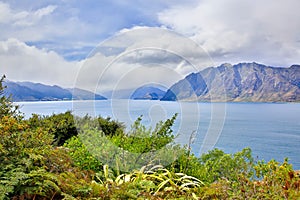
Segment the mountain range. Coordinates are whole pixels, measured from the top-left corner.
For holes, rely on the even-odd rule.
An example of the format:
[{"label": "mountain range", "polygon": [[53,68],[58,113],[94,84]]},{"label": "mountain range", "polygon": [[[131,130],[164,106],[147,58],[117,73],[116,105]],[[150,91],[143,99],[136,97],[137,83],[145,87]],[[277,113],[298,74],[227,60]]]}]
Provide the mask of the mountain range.
[{"label": "mountain range", "polygon": [[225,102],[229,101],[238,102],[300,102],[300,65],[293,65],[288,68],[275,67],[271,67],[256,63],[240,63],[235,65],[227,64],[223,64],[217,67],[210,67],[196,73],[192,73],[170,87],[165,95],[161,100],[170,101],[180,100],[183,101],[208,101]]},{"label": "mountain range", "polygon": [[92,100],[90,99],[102,100],[107,99],[99,94],[95,94],[91,92],[77,88],[71,89],[66,89],[56,85],[52,86],[46,85],[40,83],[24,82],[19,82],[5,81],[4,84],[7,87],[5,91],[6,95],[7,96],[11,95],[13,101],[46,101],[69,100]]},{"label": "mountain range", "polygon": [[40,101],[63,100],[103,100],[108,98],[123,99],[146,100],[179,101],[195,101],[218,102],[300,102],[300,65],[293,65],[289,67],[275,67],[267,66],[253,62],[254,63],[241,63],[233,65],[226,63],[216,67],[210,67],[198,72],[191,73],[183,79],[172,85],[169,89],[160,87],[156,85],[145,85],[136,89],[121,90],[105,92],[103,96],[89,91],[76,88],[70,89],[66,89],[56,85],[52,86],[41,84],[41,83],[5,81],[3,85],[7,85],[6,94],[11,94],[14,101]]}]

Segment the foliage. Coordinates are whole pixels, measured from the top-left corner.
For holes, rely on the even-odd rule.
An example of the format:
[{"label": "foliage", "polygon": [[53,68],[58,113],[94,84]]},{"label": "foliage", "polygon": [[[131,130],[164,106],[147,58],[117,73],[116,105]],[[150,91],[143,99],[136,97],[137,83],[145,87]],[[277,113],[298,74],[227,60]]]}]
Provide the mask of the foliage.
[{"label": "foliage", "polygon": [[93,156],[91,154],[87,149],[83,143],[81,142],[79,137],[73,136],[70,140],[69,139],[65,145],[69,150],[69,154],[71,157],[75,165],[81,168],[81,169],[90,170],[96,171],[96,172],[102,169],[102,165],[100,161],[98,160]]},{"label": "foliage", "polygon": [[175,146],[169,145],[168,148],[164,148],[169,142],[170,144],[174,137],[170,130],[176,116],[176,115],[171,119],[166,121],[165,123],[159,122],[154,130],[148,129],[145,126],[141,124],[141,118],[138,118],[133,125],[131,130],[127,134],[119,132],[120,133],[108,136],[98,127],[97,123],[92,122],[95,120],[88,120],[84,119],[85,123],[80,121],[81,125],[79,129],[81,131],[79,135],[68,140],[64,146],[70,149],[70,154],[76,164],[84,169],[90,169],[97,171],[102,166],[99,160],[101,160],[102,164],[106,164],[115,166],[114,174],[117,175],[121,172],[126,172],[133,169],[137,169],[145,165],[151,164],[162,164],[159,160],[175,160],[173,155],[182,150]]},{"label": "foliage", "polygon": [[106,136],[110,136],[110,137],[124,134],[124,125],[121,123],[117,121],[111,119],[110,117],[104,118],[100,116],[98,118],[97,116],[97,121],[99,124],[100,129]]},{"label": "foliage", "polygon": [[59,114],[54,114],[50,116],[43,116],[43,117],[36,114],[33,114],[31,118],[29,118],[29,125],[34,128],[38,127],[42,127],[47,130],[50,134],[54,135],[54,138],[53,145],[58,146],[62,146],[65,142],[67,140],[72,137],[77,135],[77,129],[75,123],[74,118],[70,111],[67,111],[67,112]]},{"label": "foliage", "polygon": [[[122,124],[107,118],[92,118],[88,116],[81,118],[73,117],[71,112],[42,117],[34,114],[29,120],[24,120],[10,100],[3,96],[3,77],[0,82],[1,97],[0,104],[1,111],[0,126],[0,199],[300,199],[300,182],[299,171],[294,171],[287,159],[282,163],[272,160],[268,162],[260,161],[254,162],[250,149],[246,148],[239,152],[232,154],[228,154],[218,149],[214,149],[198,158],[187,148],[172,144],[174,137],[171,128],[177,116],[160,123],[152,130],[142,125],[140,118],[133,124],[130,131],[126,133]],[[173,161],[168,163],[162,163],[162,160]]]},{"label": "foliage", "polygon": [[273,160],[272,160],[267,163],[263,161],[259,161],[256,165],[253,166],[253,170],[255,171],[256,175],[251,177],[246,174],[240,174],[237,180],[233,180],[229,181],[227,178],[222,178],[200,189],[200,196],[204,199],[300,199],[300,179],[299,174],[293,170],[291,165],[286,160],[281,164]]},{"label": "foliage", "polygon": [[127,134],[120,134],[116,136],[111,138],[111,141],[117,146],[122,148],[122,151],[127,151],[136,154],[136,162],[139,162],[139,160],[143,160],[143,155],[146,154],[150,157],[151,152],[155,152],[160,150],[169,145],[169,148],[171,148],[171,144],[174,139],[174,135],[172,135],[172,131],[171,127],[172,127],[177,116],[176,113],[172,118],[167,120],[163,123],[162,121],[157,124],[154,130],[150,128],[147,129],[142,123],[142,118],[140,117],[135,121],[130,130]]},{"label": "foliage", "polygon": [[45,155],[47,155],[51,149],[52,136],[40,128],[31,130],[26,122],[17,120],[17,119],[11,116],[5,116],[0,119],[1,123],[0,130],[0,172],[1,178],[0,180],[1,188],[7,188],[5,194],[9,196],[12,193],[20,195],[24,193],[30,194],[43,195],[47,196],[47,191],[53,189],[50,187],[56,187],[51,174],[44,170],[44,165],[46,161]]},{"label": "foliage", "polygon": [[11,101],[11,97],[6,97],[4,89],[7,87],[3,85],[5,77],[5,75],[3,75],[0,79],[0,118],[4,117],[5,116],[12,116],[16,117],[21,118],[20,112],[18,111],[19,107],[20,106],[14,105]]},{"label": "foliage", "polygon": [[262,179],[254,183],[255,189],[259,191],[257,194],[258,197],[276,198],[281,197],[279,198],[292,199],[300,199],[300,179],[299,174],[292,169],[292,165],[288,163],[288,159],[284,159],[286,160],[281,164],[273,159],[267,163],[263,161],[259,161],[257,165],[254,167],[256,172],[257,176],[262,178]]},{"label": "foliage", "polygon": [[240,175],[246,176],[248,178],[252,177],[253,173],[252,167],[253,169],[254,160],[252,157],[250,148],[246,148],[239,152],[232,155],[226,154],[222,151],[218,149],[214,149],[207,154],[202,155],[199,160],[200,164],[204,165],[204,173],[200,176],[205,182],[211,183],[222,178],[224,178],[230,181],[237,181]]}]

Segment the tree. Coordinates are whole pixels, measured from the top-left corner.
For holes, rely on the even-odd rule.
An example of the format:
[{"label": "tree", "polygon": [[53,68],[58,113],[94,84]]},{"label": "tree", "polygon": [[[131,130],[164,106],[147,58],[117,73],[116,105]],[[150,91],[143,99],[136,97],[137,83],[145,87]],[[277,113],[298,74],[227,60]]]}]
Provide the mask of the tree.
[{"label": "tree", "polygon": [[7,76],[3,75],[0,80],[0,118],[1,118],[5,116],[9,116],[20,117],[19,106],[13,104],[12,99],[11,101],[11,96],[7,97],[4,90],[5,90],[6,86],[3,85],[4,81],[4,80],[6,77]]}]

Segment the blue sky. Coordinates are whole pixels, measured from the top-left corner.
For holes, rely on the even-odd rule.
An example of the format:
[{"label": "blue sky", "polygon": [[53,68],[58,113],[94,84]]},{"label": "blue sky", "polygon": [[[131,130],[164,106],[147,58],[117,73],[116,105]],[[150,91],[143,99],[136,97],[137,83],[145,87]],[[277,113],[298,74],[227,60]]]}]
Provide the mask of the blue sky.
[{"label": "blue sky", "polygon": [[[78,0],[52,1],[30,1],[26,0],[22,1],[10,0],[8,1],[2,1],[2,7],[7,7],[6,9],[14,15],[20,15],[20,13],[25,12],[29,15],[35,15],[36,12],[43,10],[44,15],[40,18],[36,16],[29,17],[24,15],[24,19],[15,20],[14,23],[19,23],[19,25],[9,24],[4,24],[3,28],[8,28],[8,31],[1,34],[1,39],[14,37],[24,42],[28,45],[49,50],[53,50],[61,55],[68,60],[77,60],[84,59],[87,55],[97,44],[121,30],[125,28],[131,28],[137,26],[148,26],[153,27],[162,26],[157,17],[157,13],[173,5],[177,5],[176,1],[146,1],[105,0],[98,1],[92,0],[82,1]],[[193,1],[186,1],[185,4],[191,3]]]},{"label": "blue sky", "polygon": [[[131,1],[121,0],[89,0],[85,1],[75,0],[48,0],[42,1],[20,0],[1,0],[0,5],[0,51],[1,73],[5,73],[9,79],[17,81],[27,81],[42,82],[48,84],[57,84],[68,87],[74,85],[79,69],[91,51],[101,42],[125,30],[132,30],[138,27],[162,27],[176,32],[196,42],[205,50],[216,65],[226,62],[232,63],[245,62],[257,62],[269,65],[288,67],[293,64],[300,64],[300,13],[298,9],[300,5],[300,1],[296,0],[247,0],[243,1],[237,0],[189,0],[185,1],[173,0],[154,0],[150,1],[142,0]],[[181,61],[175,68],[183,66]],[[181,48],[180,44],[176,44]]]}]

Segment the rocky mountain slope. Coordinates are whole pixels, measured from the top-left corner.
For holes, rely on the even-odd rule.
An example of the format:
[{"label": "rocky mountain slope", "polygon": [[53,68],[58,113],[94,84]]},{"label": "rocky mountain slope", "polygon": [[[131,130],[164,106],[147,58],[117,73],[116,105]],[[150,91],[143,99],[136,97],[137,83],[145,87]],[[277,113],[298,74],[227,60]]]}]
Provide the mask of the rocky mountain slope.
[{"label": "rocky mountain slope", "polygon": [[288,68],[271,67],[256,63],[240,63],[235,65],[227,64],[223,64],[217,67],[213,67],[205,69],[197,73],[190,74],[172,86],[161,100],[173,101],[177,100],[194,101],[217,101],[258,102],[300,102],[300,65],[293,65]]}]

